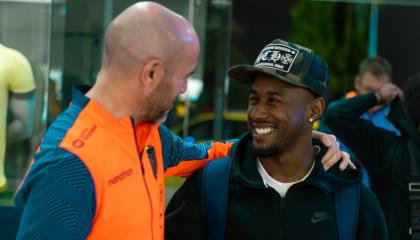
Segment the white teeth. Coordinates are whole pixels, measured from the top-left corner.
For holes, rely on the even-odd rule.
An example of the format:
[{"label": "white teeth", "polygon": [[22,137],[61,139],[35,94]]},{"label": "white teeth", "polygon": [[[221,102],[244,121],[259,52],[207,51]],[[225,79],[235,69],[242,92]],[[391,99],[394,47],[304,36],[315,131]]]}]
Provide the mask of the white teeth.
[{"label": "white teeth", "polygon": [[271,128],[255,128],[255,133],[256,131],[257,135],[262,135],[267,134],[273,131],[275,129]]}]

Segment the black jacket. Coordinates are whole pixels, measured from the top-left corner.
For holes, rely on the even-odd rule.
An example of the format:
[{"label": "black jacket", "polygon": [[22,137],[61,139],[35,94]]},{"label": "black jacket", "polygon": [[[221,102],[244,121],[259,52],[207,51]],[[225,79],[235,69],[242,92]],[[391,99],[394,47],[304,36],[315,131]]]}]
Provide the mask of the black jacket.
[{"label": "black jacket", "polygon": [[[317,154],[314,169],[306,180],[292,186],[283,199],[274,189],[265,186],[257,168],[255,155],[251,146],[252,142],[251,136],[247,133],[231,150],[232,168],[229,190],[227,221],[227,239],[249,240],[262,239],[285,239],[289,240],[300,239],[338,239],[337,226],[334,216],[334,196],[333,192],[346,186],[360,181],[359,171],[339,171],[337,167],[325,172],[320,161],[322,154]],[[202,213],[201,198],[201,184],[202,170],[190,177],[175,194],[166,210],[165,239],[174,240],[204,239],[208,238],[206,223]],[[361,185],[360,200],[360,206],[358,232],[358,239],[387,239],[385,224],[378,202],[372,193]],[[328,217],[323,221],[312,223],[310,218],[321,213]]]},{"label": "black jacket", "polygon": [[410,209],[408,186],[410,176],[409,171],[409,162],[411,154],[408,148],[409,141],[416,146],[415,153],[418,162],[420,154],[420,136],[417,130],[407,116],[398,101],[392,102],[390,111],[388,118],[398,129],[401,133],[400,137],[391,132],[374,126],[370,121],[360,119],[360,115],[376,104],[376,99],[375,94],[371,93],[344,100],[328,109],[325,115],[325,122],[342,141],[358,156],[363,159],[363,163],[369,173],[372,189],[376,194],[384,211],[388,227],[389,239],[402,240],[409,239],[408,230],[409,229]]}]

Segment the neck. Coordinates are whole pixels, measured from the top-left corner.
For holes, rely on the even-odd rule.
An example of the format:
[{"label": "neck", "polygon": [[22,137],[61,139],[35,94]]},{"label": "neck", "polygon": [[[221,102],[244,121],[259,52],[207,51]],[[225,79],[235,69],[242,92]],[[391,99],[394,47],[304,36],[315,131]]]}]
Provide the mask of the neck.
[{"label": "neck", "polygon": [[118,84],[116,78],[112,78],[108,75],[102,71],[101,71],[95,84],[90,91],[89,90],[86,94],[87,97],[96,101],[108,112],[115,118],[119,120],[128,116],[132,118],[135,124],[141,121],[140,114],[137,114],[136,108],[133,104],[137,102],[132,98],[133,94],[129,94],[130,88],[128,87],[121,86],[125,84]]},{"label": "neck", "polygon": [[312,140],[310,137],[298,139],[295,144],[285,151],[282,152],[275,156],[271,157],[264,158],[260,158],[262,164],[264,168],[271,177],[281,182],[294,182],[299,180],[303,178],[308,172],[311,168],[313,164],[314,160],[314,156],[312,144]]}]

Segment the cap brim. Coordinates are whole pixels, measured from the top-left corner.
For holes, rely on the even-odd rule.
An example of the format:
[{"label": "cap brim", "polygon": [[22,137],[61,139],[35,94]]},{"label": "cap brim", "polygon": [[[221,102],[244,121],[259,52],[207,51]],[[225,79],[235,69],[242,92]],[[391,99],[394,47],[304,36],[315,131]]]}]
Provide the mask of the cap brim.
[{"label": "cap brim", "polygon": [[305,88],[311,90],[305,85],[300,83],[283,76],[279,75],[266,71],[263,69],[250,65],[239,65],[230,68],[227,73],[230,78],[236,81],[248,84],[252,84],[253,81],[256,76],[257,75],[261,74],[269,76],[296,86]]}]

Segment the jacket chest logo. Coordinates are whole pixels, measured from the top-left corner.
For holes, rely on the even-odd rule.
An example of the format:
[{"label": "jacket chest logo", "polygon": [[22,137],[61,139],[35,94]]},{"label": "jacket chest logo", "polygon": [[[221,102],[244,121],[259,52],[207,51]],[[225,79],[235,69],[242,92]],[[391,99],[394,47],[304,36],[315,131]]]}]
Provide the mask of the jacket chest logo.
[{"label": "jacket chest logo", "polygon": [[119,174],[116,176],[112,178],[108,181],[108,185],[110,186],[120,182],[121,181],[132,175],[134,171],[133,168],[128,168],[130,169],[124,170]]},{"label": "jacket chest logo", "polygon": [[325,220],[330,218],[331,217],[327,215],[327,212],[323,212],[319,211],[321,212],[315,212],[313,216],[311,218],[311,223],[315,223],[314,224]]},{"label": "jacket chest logo", "polygon": [[72,142],[72,146],[75,148],[80,148],[84,146],[86,141],[90,138],[95,131],[97,127],[95,126],[97,125],[92,125],[91,128],[84,128],[80,134],[79,135],[77,139],[76,139]]}]

